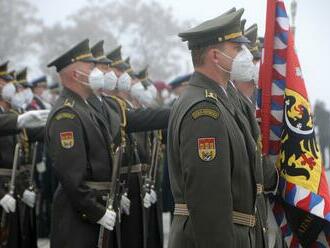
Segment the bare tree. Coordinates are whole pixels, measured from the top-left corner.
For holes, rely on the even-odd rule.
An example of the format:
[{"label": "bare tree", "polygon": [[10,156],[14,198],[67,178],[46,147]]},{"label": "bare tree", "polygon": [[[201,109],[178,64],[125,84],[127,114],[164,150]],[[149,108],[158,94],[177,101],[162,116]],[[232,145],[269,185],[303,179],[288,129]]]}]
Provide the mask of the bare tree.
[{"label": "bare tree", "polygon": [[81,8],[68,18],[69,22],[66,26],[59,24],[49,27],[45,27],[40,34],[40,51],[41,55],[40,60],[41,65],[45,65],[51,59],[84,38],[89,37],[93,43],[101,39],[105,39],[105,49],[110,50],[119,44],[123,44],[123,52],[125,56],[130,56],[134,68],[140,69],[148,64],[150,69],[150,73],[152,78],[165,80],[182,72],[186,72],[186,65],[187,65],[184,46],[177,37],[177,33],[182,30],[182,27],[187,25],[175,19],[170,9],[167,9],[155,1],[147,2],[140,0],[105,1],[91,0],[88,5]]},{"label": "bare tree", "polygon": [[35,53],[36,49],[35,35],[39,32],[42,26],[42,21],[34,16],[37,11],[38,10],[26,0],[13,0],[7,1],[3,0],[5,1],[0,1],[0,25],[1,29],[0,42],[0,59],[5,60],[9,59],[10,60],[17,64],[22,64],[24,58],[28,57]]}]

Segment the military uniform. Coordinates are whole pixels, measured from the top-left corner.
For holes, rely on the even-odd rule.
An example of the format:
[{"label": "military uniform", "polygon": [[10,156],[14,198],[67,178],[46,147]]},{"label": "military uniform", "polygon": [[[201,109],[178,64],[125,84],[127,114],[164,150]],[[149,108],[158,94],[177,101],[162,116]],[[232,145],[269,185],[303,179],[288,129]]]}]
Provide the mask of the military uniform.
[{"label": "military uniform", "polygon": [[[169,248],[184,247],[264,247],[264,241],[256,239],[256,234],[262,231],[256,223],[257,215],[256,202],[260,189],[256,168],[257,154],[257,145],[247,125],[241,112],[236,109],[230,101],[227,91],[216,82],[199,72],[195,72],[192,76],[186,90],[175,103],[171,112],[168,136],[169,169],[171,182],[171,186],[175,202],[175,208],[169,242]],[[234,9],[223,15],[203,23],[179,35],[187,43],[190,49],[205,47],[225,41],[244,43],[248,41],[242,34],[240,27],[240,18],[244,11]]]},{"label": "military uniform", "polygon": [[[17,127],[17,115],[12,113],[5,113],[3,109],[0,109],[0,136],[5,136],[13,134],[17,134],[19,131]],[[6,61],[0,65],[0,77],[4,80],[8,81],[8,82],[13,80],[15,78],[8,71],[8,67],[9,61]]]},{"label": "military uniform", "polygon": [[[56,102],[50,114],[46,127],[46,142],[49,149],[55,172],[59,181],[58,187],[54,195],[52,216],[51,247],[94,247],[97,245],[100,226],[96,222],[102,218],[106,211],[106,203],[104,197],[109,193],[112,169],[113,138],[107,124],[84,99],[71,90],[64,88],[59,98]],[[48,66],[56,66],[58,72],[68,65],[77,61],[82,61],[88,63],[94,63],[95,61],[90,52],[88,43],[90,42],[86,39],[52,62]]]}]

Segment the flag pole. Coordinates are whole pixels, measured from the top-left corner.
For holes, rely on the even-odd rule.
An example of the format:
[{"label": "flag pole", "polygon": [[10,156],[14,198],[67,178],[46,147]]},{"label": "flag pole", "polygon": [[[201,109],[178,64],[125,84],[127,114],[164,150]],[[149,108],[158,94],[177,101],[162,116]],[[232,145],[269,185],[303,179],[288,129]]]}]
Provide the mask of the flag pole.
[{"label": "flag pole", "polygon": [[276,0],[267,0],[266,25],[264,44],[264,52],[263,57],[268,59],[263,59],[261,68],[260,87],[262,89],[261,112],[261,131],[263,138],[262,140],[263,154],[269,154],[269,140],[270,132],[271,110],[271,91],[272,89],[273,55],[274,35],[275,31],[275,14]]}]

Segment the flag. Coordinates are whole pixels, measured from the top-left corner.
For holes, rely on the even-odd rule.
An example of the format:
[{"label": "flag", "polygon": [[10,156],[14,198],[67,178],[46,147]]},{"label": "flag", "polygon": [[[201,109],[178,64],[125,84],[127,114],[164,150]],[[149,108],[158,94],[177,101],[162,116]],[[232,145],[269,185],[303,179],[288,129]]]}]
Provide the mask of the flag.
[{"label": "flag", "polygon": [[285,241],[290,248],[307,247],[330,247],[330,200],[327,181],[315,132],[312,111],[295,47],[293,34],[290,29],[289,21],[283,0],[267,0],[267,15],[263,54],[260,68],[258,105],[257,116],[259,120],[262,135],[263,153],[271,157],[276,164],[280,174],[279,195],[274,198],[273,207],[275,218],[281,230]]}]

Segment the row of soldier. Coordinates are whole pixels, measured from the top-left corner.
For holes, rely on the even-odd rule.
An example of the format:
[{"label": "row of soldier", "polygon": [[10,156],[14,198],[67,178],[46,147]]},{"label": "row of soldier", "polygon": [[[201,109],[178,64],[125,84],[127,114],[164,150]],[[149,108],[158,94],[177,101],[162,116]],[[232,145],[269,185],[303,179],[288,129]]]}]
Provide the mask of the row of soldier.
[{"label": "row of soldier", "polygon": [[[50,247],[163,247],[163,241],[161,196],[163,190],[170,193],[168,182],[169,175],[175,203],[165,209],[174,212],[174,222],[169,247],[222,247],[221,244],[231,244],[227,247],[267,247],[268,242],[265,197],[265,191],[276,191],[278,175],[273,165],[265,159],[261,160],[260,136],[255,117],[255,92],[259,71],[258,64],[261,57],[261,43],[257,36],[257,25],[244,29],[245,22],[240,20],[243,10],[232,9],[223,15],[180,35],[192,51],[193,63],[196,68],[203,68],[206,51],[209,60],[230,61],[224,65],[217,64],[217,68],[223,72],[234,76],[225,87],[219,87],[220,91],[216,93],[206,85],[197,85],[197,81],[208,82],[201,70],[194,73],[187,87],[190,76],[179,78],[173,84],[176,89],[171,93],[163,82],[152,83],[146,69],[136,74],[127,60],[122,59],[120,46],[108,54],[104,53],[102,40],[90,48],[88,38],[68,50],[47,66],[56,68],[62,89],[58,96],[53,89],[46,90],[45,78],[36,79],[29,85],[24,74],[18,73],[15,79],[5,65],[0,73],[2,114],[1,119],[1,138],[11,139],[11,143],[6,143],[6,150],[1,148],[1,155],[10,157],[0,164],[1,185],[0,194],[3,220],[1,224],[1,247],[36,247],[36,218],[47,223],[47,212],[43,218],[43,211],[52,205]],[[222,134],[222,129],[217,129],[210,120],[219,120],[221,107],[218,101],[220,95],[229,100],[224,107],[236,113],[235,120],[225,115],[235,135],[237,124],[244,132],[237,136],[242,142],[236,143],[237,147],[250,146],[247,152],[232,158],[249,161],[253,156],[258,171],[251,171],[246,167],[240,167],[243,161],[237,161],[232,176],[240,174],[243,178],[233,179],[239,192],[232,192],[236,198],[241,194],[256,195],[245,202],[220,196],[220,190],[225,195],[229,188],[205,188],[206,182],[212,182],[214,176],[225,176],[204,171],[208,163],[223,163],[216,157],[230,154],[228,148],[216,150],[219,140],[212,133]],[[175,101],[178,106],[191,96],[193,100],[196,92],[190,89],[195,86],[206,90],[200,103],[187,109],[177,122],[176,110],[172,112],[168,140],[169,172],[166,164],[167,158],[165,148],[171,106]],[[243,235],[233,246],[232,231],[223,226],[228,217],[233,218],[233,223],[243,228],[234,235]],[[219,199],[233,201],[239,206],[234,216],[221,210],[232,203],[214,202]],[[203,131],[210,132],[209,137],[198,137],[198,146],[185,140],[185,131],[190,138]],[[190,165],[203,164],[191,172],[178,168],[179,160],[188,160]],[[229,50],[235,51],[242,56],[236,59],[213,46],[218,42]],[[256,189],[239,189],[239,184],[249,183],[249,177],[256,179]],[[254,245],[242,233],[249,229],[254,230]],[[192,224],[186,227],[189,214],[201,231],[191,229]],[[226,215],[211,217],[215,207]],[[243,212],[252,204],[255,212],[250,215]],[[54,194],[47,192],[49,185],[57,185]],[[42,232],[44,223],[40,223],[38,233]],[[185,94],[181,100],[176,101],[177,95]],[[42,174],[45,170],[51,172],[49,176]],[[215,100],[216,106],[208,105]],[[166,194],[169,202],[174,200]],[[209,230],[213,226],[220,230]],[[243,67],[235,67],[235,62]],[[187,126],[181,130],[181,124]],[[253,151],[253,143],[257,149]],[[227,161],[226,166],[233,162]],[[204,44],[208,49],[203,50]]]},{"label": "row of soldier", "polygon": [[[151,83],[146,69],[134,74],[128,60],[123,61],[121,55],[121,46],[104,56],[102,40],[90,49],[88,40],[84,40],[54,62],[60,77],[63,89],[60,95],[59,85],[47,86],[47,78],[43,76],[28,82],[26,69],[16,73],[8,70],[8,62],[1,64],[0,80],[1,84],[2,135],[0,139],[1,151],[0,176],[1,182],[0,193],[0,202],[2,215],[1,226],[1,247],[37,247],[37,237],[48,237],[52,224],[51,247],[94,247],[98,237],[99,223],[116,234],[112,237],[105,237],[105,242],[111,242],[119,247],[162,247],[163,239],[162,222],[160,194],[161,161],[164,150],[163,130],[167,127],[169,108],[159,108],[160,105],[170,105],[177,97],[164,82]],[[117,178],[113,181],[118,181],[113,204],[113,211],[106,210],[105,204],[112,186],[111,180],[116,147],[124,146]],[[182,79],[173,82],[173,87],[178,89]],[[50,110],[52,110],[47,128],[45,126]],[[81,96],[85,96],[84,101],[79,101]],[[50,221],[51,208],[53,213]],[[54,193],[54,203],[52,207]]]}]

